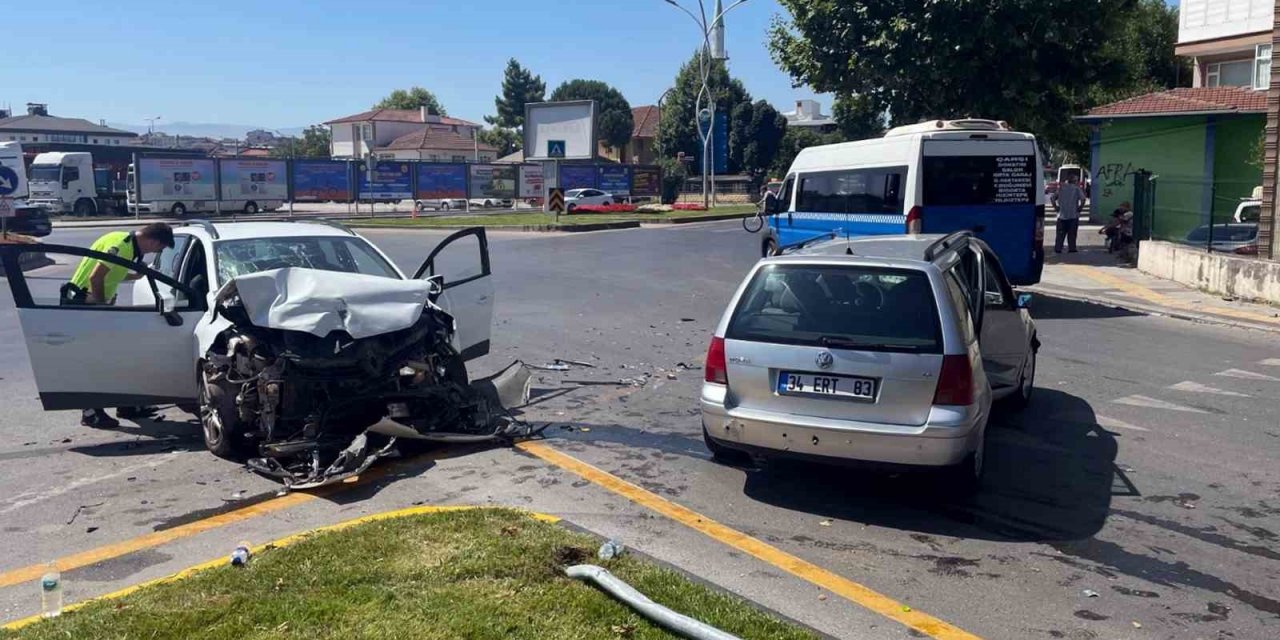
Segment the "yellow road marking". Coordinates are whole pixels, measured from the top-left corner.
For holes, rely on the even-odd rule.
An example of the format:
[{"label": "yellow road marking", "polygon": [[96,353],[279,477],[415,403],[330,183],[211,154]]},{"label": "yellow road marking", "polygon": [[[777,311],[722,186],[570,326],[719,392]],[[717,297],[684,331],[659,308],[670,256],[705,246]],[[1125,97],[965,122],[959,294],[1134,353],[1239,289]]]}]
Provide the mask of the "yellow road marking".
[{"label": "yellow road marking", "polygon": [[1189,304],[1162,294],[1137,284],[1107,273],[1099,269],[1084,265],[1061,265],[1066,269],[1109,287],[1129,294],[1157,305],[1192,311],[1210,315],[1217,315],[1274,325],[1278,323],[1277,318],[1261,314],[1236,309]]},{"label": "yellow road marking", "polygon": [[[370,471],[362,476],[347,479],[342,483],[326,486],[310,492],[295,492],[162,531],[157,531],[56,559],[53,564],[62,572],[93,565],[97,563],[192,536],[230,524],[282,510],[342,491],[386,475],[403,465],[388,465]],[[0,589],[37,579],[47,570],[47,563],[23,567],[0,573]],[[407,461],[432,459],[435,455],[447,455],[447,449],[427,456],[418,456]]]},{"label": "yellow road marking", "polygon": [[[343,530],[363,523],[417,515],[491,508],[466,505],[430,505],[413,507],[363,516],[332,525],[325,526],[294,534],[263,544],[252,547],[251,554],[255,555],[269,548],[283,548],[301,541],[319,533]],[[65,606],[63,612],[70,612],[97,601],[121,598],[143,588],[182,579],[201,571],[223,565],[228,561],[224,556],[182,570],[173,574],[134,585],[93,598]],[[2,629],[16,630],[42,620],[41,615],[34,615],[5,624]],[[527,515],[533,519],[554,524],[560,521],[558,517],[546,514],[526,511]]]},{"label": "yellow road marking", "polygon": [[515,445],[521,450],[568,471],[729,546],[744,552],[861,606],[939,640],[981,640],[976,636],[946,622],[914,609],[858,583],[824,569],[673,502],[557,450],[542,442],[523,442]]}]

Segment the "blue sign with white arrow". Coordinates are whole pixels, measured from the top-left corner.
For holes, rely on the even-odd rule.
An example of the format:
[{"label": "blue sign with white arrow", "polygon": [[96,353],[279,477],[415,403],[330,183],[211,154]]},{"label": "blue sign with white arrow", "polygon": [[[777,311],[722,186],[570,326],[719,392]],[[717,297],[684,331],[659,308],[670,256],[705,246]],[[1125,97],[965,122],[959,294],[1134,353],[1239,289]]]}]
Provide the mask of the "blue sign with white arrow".
[{"label": "blue sign with white arrow", "polygon": [[9,167],[0,165],[0,197],[9,196],[16,192],[20,186],[19,182],[19,178],[15,171]]},{"label": "blue sign with white arrow", "polygon": [[547,158],[564,158],[566,154],[566,144],[564,140],[548,140],[547,145]]}]

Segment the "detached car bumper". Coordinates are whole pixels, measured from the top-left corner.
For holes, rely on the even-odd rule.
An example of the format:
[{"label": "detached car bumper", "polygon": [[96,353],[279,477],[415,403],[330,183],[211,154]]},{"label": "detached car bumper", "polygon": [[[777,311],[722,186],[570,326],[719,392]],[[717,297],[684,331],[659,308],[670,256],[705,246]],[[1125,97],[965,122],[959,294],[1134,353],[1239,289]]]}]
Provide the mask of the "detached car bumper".
[{"label": "detached car bumper", "polygon": [[873,465],[927,467],[943,467],[961,463],[976,447],[983,417],[977,405],[970,407],[934,407],[924,425],[899,425],[836,420],[725,407],[725,389],[705,384],[701,400],[702,421],[708,436],[723,446],[756,454],[816,459],[823,462],[869,463]]}]

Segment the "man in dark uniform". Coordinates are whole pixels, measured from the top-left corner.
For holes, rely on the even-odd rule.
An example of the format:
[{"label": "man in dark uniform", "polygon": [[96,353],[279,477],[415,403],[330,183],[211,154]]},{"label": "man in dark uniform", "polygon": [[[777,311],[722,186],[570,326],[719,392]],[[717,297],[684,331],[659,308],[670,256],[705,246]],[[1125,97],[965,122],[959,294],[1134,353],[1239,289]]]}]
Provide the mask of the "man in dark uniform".
[{"label": "man in dark uniform", "polygon": [[[118,287],[122,281],[138,279],[140,274],[120,265],[85,257],[80,262],[72,277],[61,289],[61,304],[66,305],[111,305],[115,303]],[[93,243],[91,250],[119,257],[141,265],[144,254],[155,253],[174,246],[174,236],[171,227],[165,223],[152,223],[134,232],[116,231],[105,234]],[[116,428],[120,423],[100,408],[83,409],[81,425],[96,428]],[[134,419],[151,415],[155,410],[147,407],[124,407],[117,409],[117,416],[126,419]]]}]

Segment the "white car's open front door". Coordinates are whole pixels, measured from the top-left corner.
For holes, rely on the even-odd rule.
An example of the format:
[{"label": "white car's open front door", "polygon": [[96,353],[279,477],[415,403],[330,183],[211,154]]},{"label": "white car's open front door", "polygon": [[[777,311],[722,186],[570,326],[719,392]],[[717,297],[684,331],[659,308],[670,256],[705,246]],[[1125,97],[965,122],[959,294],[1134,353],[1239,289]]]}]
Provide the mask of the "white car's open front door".
[{"label": "white car's open front door", "polygon": [[[40,399],[46,410],[132,406],[193,401],[195,396],[194,328],[206,309],[206,300],[178,282],[139,263],[78,247],[47,245],[0,245],[0,254],[25,339]],[[80,305],[61,292],[81,259],[87,257],[126,267],[132,276],[140,276],[154,288],[156,303],[136,306],[127,301],[129,282],[120,284],[121,299],[115,305]],[[24,273],[20,267],[25,255],[43,253],[55,263]]]},{"label": "white car's open front door", "polygon": [[457,347],[464,360],[471,360],[487,354],[489,350],[494,301],[494,285],[492,280],[487,239],[484,228],[477,227],[462,230],[449,236],[436,246],[416,273],[415,278],[443,277],[443,292],[436,302],[456,319],[457,326]]}]

